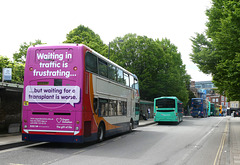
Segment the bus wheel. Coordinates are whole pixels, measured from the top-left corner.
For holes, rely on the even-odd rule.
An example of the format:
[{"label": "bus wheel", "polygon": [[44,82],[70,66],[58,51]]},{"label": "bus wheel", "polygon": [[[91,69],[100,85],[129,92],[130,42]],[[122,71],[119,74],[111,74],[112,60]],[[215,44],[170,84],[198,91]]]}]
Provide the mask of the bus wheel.
[{"label": "bus wheel", "polygon": [[103,124],[100,124],[98,130],[98,142],[102,142],[104,139],[104,135],[105,131],[104,126]]},{"label": "bus wheel", "polygon": [[131,120],[129,124],[129,132],[132,132],[133,128],[133,121]]}]

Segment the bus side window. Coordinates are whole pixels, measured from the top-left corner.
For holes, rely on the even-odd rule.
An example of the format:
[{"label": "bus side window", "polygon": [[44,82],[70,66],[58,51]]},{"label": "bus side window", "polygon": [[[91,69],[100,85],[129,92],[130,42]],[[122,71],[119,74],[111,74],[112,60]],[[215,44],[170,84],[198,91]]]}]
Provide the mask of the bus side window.
[{"label": "bus side window", "polygon": [[99,71],[99,75],[106,77],[107,77],[108,73],[107,70],[108,72],[107,62],[104,61],[100,59],[98,61]]},{"label": "bus side window", "polygon": [[134,83],[134,79],[132,75],[128,75],[130,76],[130,87],[134,89],[135,87]]},{"label": "bus side window", "polygon": [[94,73],[98,73],[97,70],[97,57],[91,53],[89,52],[87,52],[85,58],[85,64],[86,70],[87,70]]},{"label": "bus side window", "polygon": [[117,81],[117,74],[116,67],[110,64],[108,66],[108,75],[109,79]]},{"label": "bus side window", "polygon": [[109,108],[108,104],[108,100],[106,99],[99,99],[99,116],[108,116],[109,115],[109,111],[108,108]]},{"label": "bus side window", "polygon": [[117,101],[113,100],[109,100],[109,116],[116,116],[117,110]]},{"label": "bus side window", "polygon": [[124,83],[123,72],[121,69],[117,68],[117,81],[121,84],[123,84]]},{"label": "bus side window", "polygon": [[129,75],[126,73],[124,73],[124,82],[126,86],[129,86]]},{"label": "bus side window", "polygon": [[97,114],[98,114],[98,99],[96,98],[94,98],[93,103],[94,113]]},{"label": "bus side window", "polygon": [[125,100],[123,103],[123,115],[126,116],[127,114],[127,102]]},{"label": "bus side window", "polygon": [[122,108],[123,110],[122,105],[122,101],[117,101],[117,114],[118,116],[122,116],[123,115]]}]

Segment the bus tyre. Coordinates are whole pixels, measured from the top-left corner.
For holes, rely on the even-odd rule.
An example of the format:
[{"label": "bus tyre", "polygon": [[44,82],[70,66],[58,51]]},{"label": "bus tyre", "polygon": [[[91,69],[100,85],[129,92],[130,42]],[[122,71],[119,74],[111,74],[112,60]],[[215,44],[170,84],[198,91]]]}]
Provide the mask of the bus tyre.
[{"label": "bus tyre", "polygon": [[105,130],[103,124],[100,124],[98,128],[98,142],[102,142],[104,139]]},{"label": "bus tyre", "polygon": [[129,132],[132,132],[133,128],[133,121],[131,120],[129,124]]}]

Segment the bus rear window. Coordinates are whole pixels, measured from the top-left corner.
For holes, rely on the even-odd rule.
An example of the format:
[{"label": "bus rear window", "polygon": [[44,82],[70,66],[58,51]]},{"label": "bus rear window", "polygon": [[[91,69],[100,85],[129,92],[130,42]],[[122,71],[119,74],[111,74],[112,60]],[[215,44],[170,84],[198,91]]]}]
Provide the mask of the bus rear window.
[{"label": "bus rear window", "polygon": [[54,79],[54,86],[62,86],[62,79]]},{"label": "bus rear window", "polygon": [[156,106],[159,108],[175,108],[175,100],[173,99],[159,99],[157,100],[156,101]]},{"label": "bus rear window", "polygon": [[195,104],[198,104],[202,102],[202,100],[200,99],[195,99],[191,101]]},{"label": "bus rear window", "polygon": [[193,108],[201,108],[202,105],[193,105]]}]

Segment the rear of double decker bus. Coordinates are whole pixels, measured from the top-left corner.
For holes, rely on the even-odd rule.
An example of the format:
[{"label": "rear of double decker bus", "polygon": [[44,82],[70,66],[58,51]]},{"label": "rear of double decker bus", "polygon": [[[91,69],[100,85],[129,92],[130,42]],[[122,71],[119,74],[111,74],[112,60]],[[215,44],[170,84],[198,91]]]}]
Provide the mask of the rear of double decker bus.
[{"label": "rear of double decker bus", "polygon": [[[22,139],[26,141],[37,141],[78,143],[84,142],[82,125],[83,121],[82,103],[83,99],[84,69],[84,56],[82,55],[85,48],[84,46],[72,45],[60,45],[56,46],[37,46],[28,48],[25,68],[24,79],[24,92],[23,97],[22,120]],[[89,118],[86,114],[85,118]],[[91,132],[86,133],[91,135]]]},{"label": "rear of double decker bus", "polygon": [[191,107],[191,116],[195,118],[195,117],[199,117],[199,116],[203,117],[204,116],[203,107],[203,99],[201,98],[192,98]]},{"label": "rear of double decker bus", "polygon": [[157,122],[177,122],[179,123],[182,119],[183,118],[179,116],[177,98],[175,97],[162,97],[158,98],[155,98],[154,101],[154,121]]}]

